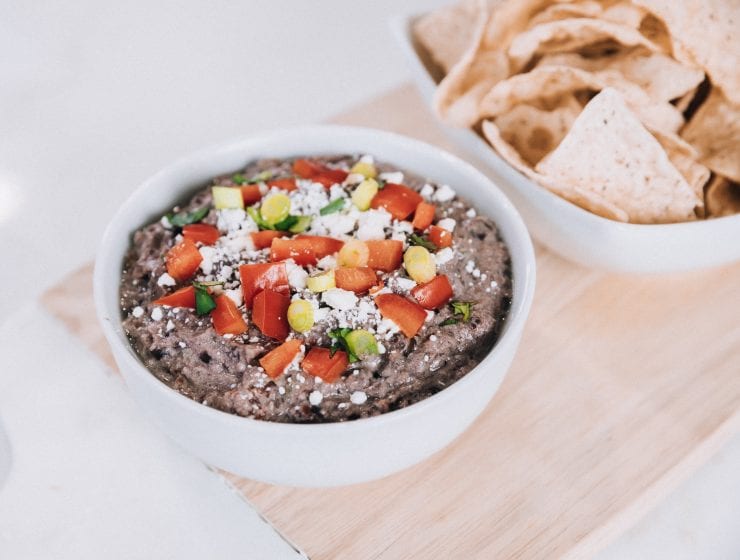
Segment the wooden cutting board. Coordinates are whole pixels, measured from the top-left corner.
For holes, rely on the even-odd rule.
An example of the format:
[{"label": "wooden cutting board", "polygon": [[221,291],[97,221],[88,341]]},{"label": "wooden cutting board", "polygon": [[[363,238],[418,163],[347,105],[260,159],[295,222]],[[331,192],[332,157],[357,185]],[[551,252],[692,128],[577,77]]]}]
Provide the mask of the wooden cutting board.
[{"label": "wooden cutting board", "polygon": [[[376,482],[329,490],[276,487],[227,475],[247,499],[312,559],[471,558],[583,558],[591,555],[633,523],[715,451],[740,425],[740,264],[710,271],[654,277],[619,276],[577,267],[538,246],[538,284],[534,305],[518,354],[498,394],[475,424],[452,445],[416,467]],[[451,149],[411,86],[405,86],[336,118],[334,122],[371,126],[401,132]],[[113,362],[94,318],[91,289],[91,267],[86,267],[45,294],[43,304],[114,368]]]}]

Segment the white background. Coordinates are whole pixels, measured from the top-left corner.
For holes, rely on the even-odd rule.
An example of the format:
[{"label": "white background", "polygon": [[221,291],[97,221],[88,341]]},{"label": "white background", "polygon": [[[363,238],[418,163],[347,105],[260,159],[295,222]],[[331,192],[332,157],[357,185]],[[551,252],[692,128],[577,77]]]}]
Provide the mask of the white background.
[{"label": "white background", "polygon": [[[184,2],[0,1],[0,323],[0,345],[10,367],[0,368],[0,409],[15,451],[13,471],[0,497],[0,555],[4,558],[94,558],[104,542],[107,558],[147,558],[145,543],[156,543],[160,557],[197,558],[205,553],[200,536],[221,530],[235,539],[225,541],[219,557],[262,558],[291,553],[246,506],[194,460],[181,454],[139,419],[122,388],[110,379],[95,384],[101,365],[81,351],[30,302],[67,272],[90,260],[109,217],[138,183],[166,163],[198,147],[262,129],[318,121],[403,82],[408,76],[386,26],[394,12],[427,10],[444,2],[412,0],[402,3],[383,0],[363,3],[342,1]],[[601,558],[740,558],[740,438],[730,446],[655,512],[603,554]],[[47,425],[39,420],[52,412],[60,422],[51,446],[43,445]],[[101,471],[131,459],[131,469],[116,469],[115,483]],[[30,399],[39,384],[48,386],[43,399]],[[85,396],[104,395],[105,408]],[[108,410],[111,422],[96,425]],[[85,491],[93,481],[102,492]],[[120,531],[121,523],[133,526],[130,532]],[[110,438],[120,438],[126,445],[113,445]],[[33,351],[39,339],[46,351]]]}]

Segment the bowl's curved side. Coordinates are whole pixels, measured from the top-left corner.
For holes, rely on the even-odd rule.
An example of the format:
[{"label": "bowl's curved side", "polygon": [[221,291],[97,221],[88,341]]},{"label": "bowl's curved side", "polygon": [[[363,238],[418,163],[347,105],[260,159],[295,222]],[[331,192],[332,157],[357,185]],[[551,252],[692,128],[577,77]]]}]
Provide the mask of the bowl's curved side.
[{"label": "bowl's curved side", "polygon": [[[477,166],[488,174],[506,194],[520,211],[533,236],[541,243],[560,255],[581,265],[620,272],[641,273],[660,273],[714,267],[740,260],[740,245],[734,241],[740,237],[740,215],[686,223],[655,225],[624,224],[606,219],[591,213],[561,198],[535,183],[517,171],[498,155],[488,143],[472,130],[453,127],[440,123],[446,134],[475,160]],[[411,24],[415,16],[399,16],[391,20],[391,28],[402,53],[407,62],[414,81],[423,98],[430,105],[437,86],[418,53],[411,32]]]},{"label": "bowl's curved side", "polygon": [[[472,422],[497,390],[515,354],[534,294],[535,266],[533,247],[523,222],[510,202],[486,177],[466,163],[434,147],[401,136],[376,130],[333,126],[317,126],[281,130],[227,143],[191,155],[165,168],[143,184],[121,208],[106,230],[99,250],[94,275],[95,301],[98,315],[117,362],[134,397],[164,432],[186,449],[211,464],[248,477],[275,483],[302,486],[327,486],[353,483],[384,476],[415,463],[448,444]],[[130,241],[130,232],[159,216],[163,210],[182,198],[184,189],[200,187],[215,175],[238,168],[255,158],[364,151],[388,162],[450,184],[496,221],[512,255],[514,294],[510,313],[498,343],[479,366],[452,386],[427,399],[394,412],[352,422],[317,425],[291,425],[258,421],[220,412],[193,401],[164,385],[142,365],[127,341],[121,326],[118,298],[121,265]]]}]

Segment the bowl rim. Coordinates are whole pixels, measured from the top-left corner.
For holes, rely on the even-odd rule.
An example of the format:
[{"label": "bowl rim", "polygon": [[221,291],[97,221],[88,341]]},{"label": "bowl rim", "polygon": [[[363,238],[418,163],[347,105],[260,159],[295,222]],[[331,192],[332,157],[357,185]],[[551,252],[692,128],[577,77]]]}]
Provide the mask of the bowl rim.
[{"label": "bowl rim", "polygon": [[[143,379],[148,389],[184,408],[191,414],[202,415],[207,420],[218,422],[237,429],[246,429],[275,434],[294,434],[297,430],[304,434],[310,432],[335,433],[362,428],[372,429],[403,420],[408,417],[422,414],[428,409],[442,405],[462,392],[479,377],[486,374],[487,367],[510,346],[517,346],[531,307],[535,291],[536,264],[532,242],[522,218],[508,198],[492,180],[467,162],[435,146],[397,133],[365,127],[325,124],[281,128],[237,137],[193,151],[169,163],[147,178],[133,191],[111,219],[102,237],[96,254],[93,278],[94,300],[98,321],[102,326],[105,338],[112,347],[117,362],[123,360],[121,367]],[[109,264],[120,268],[123,255],[114,255],[109,248],[121,235],[116,232],[121,227],[129,238],[134,231],[118,225],[129,209],[134,206],[171,173],[208,158],[238,148],[252,150],[261,143],[281,137],[314,136],[325,134],[348,134],[357,136],[356,142],[361,143],[361,137],[380,136],[384,142],[400,145],[443,161],[445,165],[457,168],[454,173],[476,179],[477,183],[488,185],[488,194],[512,222],[505,242],[509,248],[514,237],[521,246],[518,255],[510,253],[512,273],[512,300],[501,334],[485,357],[463,377],[439,392],[402,408],[369,417],[346,421],[321,423],[286,423],[255,419],[219,410],[187,397],[158,379],[139,359],[123,334],[120,315],[109,317],[107,312],[108,298],[105,271]],[[314,139],[316,153],[321,153],[320,139]],[[519,276],[514,279],[515,269],[519,269]],[[118,294],[118,282],[113,293]]]},{"label": "bowl rim", "polygon": [[[713,226],[719,228],[736,223],[740,224],[740,213],[732,215],[693,220],[694,221],[648,224],[621,222],[603,217],[589,211],[555,194],[526,176],[498,154],[495,149],[469,127],[454,127],[456,131],[470,135],[480,146],[485,148],[499,165],[504,165],[508,172],[514,173],[519,184],[526,184],[526,188],[532,193],[536,190],[538,195],[542,195],[554,204],[556,209],[576,214],[583,220],[597,226],[606,224],[613,229],[632,234],[638,234],[648,231],[666,230],[691,232],[696,229],[706,229]],[[436,88],[438,84],[434,79],[419,54],[412,34],[411,25],[417,19],[429,13],[425,12],[392,15],[389,21],[391,29],[407,58],[416,67],[418,77],[423,74],[424,84],[416,84],[428,88]],[[444,123],[435,115],[436,121],[443,126],[452,126]]]}]

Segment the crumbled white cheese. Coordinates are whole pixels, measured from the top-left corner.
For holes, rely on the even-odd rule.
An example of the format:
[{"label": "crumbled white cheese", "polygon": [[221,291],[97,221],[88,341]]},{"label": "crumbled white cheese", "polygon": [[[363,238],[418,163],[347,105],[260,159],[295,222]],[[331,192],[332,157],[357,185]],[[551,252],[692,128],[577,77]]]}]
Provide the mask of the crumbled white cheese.
[{"label": "crumbled white cheese", "polygon": [[210,274],[213,270],[214,261],[216,260],[216,248],[209,246],[204,246],[198,249],[202,257],[202,260],[200,264],[200,268],[204,274]]},{"label": "crumbled white cheese", "polygon": [[359,405],[364,404],[367,400],[367,396],[365,392],[361,391],[354,391],[350,396],[350,401],[354,404]]},{"label": "crumbled white cheese", "polygon": [[326,270],[330,270],[337,267],[337,263],[335,255],[328,255],[320,259],[319,259],[316,265],[319,269]]},{"label": "crumbled white cheese", "polygon": [[171,331],[175,329],[175,325],[172,320],[168,320],[166,324],[166,331]]},{"label": "crumbled white cheese", "polygon": [[361,241],[380,239],[385,239],[385,234],[384,229],[390,226],[392,217],[385,209],[371,209],[362,213],[358,219],[359,226],[355,236]]},{"label": "crumbled white cheese", "polygon": [[232,232],[242,229],[256,231],[257,227],[244,210],[239,208],[233,209],[222,209],[218,211],[217,228],[223,232]]},{"label": "crumbled white cheese", "polygon": [[234,302],[237,307],[241,306],[243,302],[243,293],[241,289],[232,289],[228,290],[224,290],[224,294],[228,297]]},{"label": "crumbled white cheese", "polygon": [[343,185],[349,186],[358,184],[362,182],[365,178],[365,176],[359,173],[350,173],[345,179]]},{"label": "crumbled white cheese", "polygon": [[413,226],[410,222],[403,220],[394,220],[393,222],[391,234],[391,239],[406,242],[407,236],[414,232]]},{"label": "crumbled white cheese", "polygon": [[404,180],[404,174],[399,171],[395,172],[385,172],[380,174],[379,178],[387,183],[398,184],[402,184]]},{"label": "crumbled white cheese", "polygon": [[254,246],[251,237],[248,233],[241,231],[229,233],[227,236],[221,237],[218,243],[227,253],[238,254],[244,251],[254,251]]},{"label": "crumbled white cheese", "polygon": [[391,337],[396,333],[400,331],[400,329],[397,324],[389,319],[384,318],[377,325],[376,329],[379,334],[386,334],[385,339],[387,340]]},{"label": "crumbled white cheese", "polygon": [[187,346],[187,344],[183,341],[179,341],[178,344],[180,347],[181,348],[186,348]]},{"label": "crumbled white cheese", "polygon": [[335,184],[330,187],[329,193],[330,195],[330,202],[340,198],[345,199],[349,196],[346,191],[340,184]]},{"label": "crumbled white cheese", "polygon": [[358,300],[357,296],[353,292],[338,288],[332,288],[322,293],[322,301],[334,309],[343,310],[347,310],[353,308],[356,304]]},{"label": "crumbled white cheese", "polygon": [[476,278],[480,278],[481,276],[481,271],[477,268],[476,268],[472,271],[472,275]]},{"label": "crumbled white cheese", "polygon": [[491,281],[490,286],[490,287],[494,289],[498,287],[498,283],[495,281]]},{"label": "crumbled white cheese", "polygon": [[233,273],[233,268],[228,265],[223,265],[218,274],[218,280],[222,282],[227,282],[230,280]]},{"label": "crumbled white cheese", "polygon": [[296,183],[298,188],[288,194],[291,201],[291,213],[297,215],[318,215],[321,208],[327,205],[329,201],[325,187],[319,183],[314,183],[309,180],[298,180]]},{"label": "crumbled white cheese", "polygon": [[132,313],[133,317],[138,318],[144,315],[144,310],[141,306],[137,306],[133,308]]},{"label": "crumbled white cheese", "polygon": [[385,354],[387,350],[386,349],[382,342],[378,341],[377,344],[379,354]]},{"label": "crumbled white cheese", "polygon": [[445,218],[437,221],[437,226],[438,226],[450,232],[454,231],[456,224],[456,220],[449,218]]},{"label": "crumbled white cheese", "polygon": [[167,272],[165,272],[158,278],[157,283],[160,286],[174,286],[177,284],[176,283],[175,279],[170,276]]},{"label": "crumbled white cheese", "polygon": [[420,191],[420,195],[425,198],[429,199],[433,196],[434,192],[434,187],[428,183],[424,185]]},{"label": "crumbled white cheese", "polygon": [[303,290],[306,286],[306,278],[308,277],[308,273],[300,266],[295,263],[293,259],[286,259],[285,263],[288,280],[291,287],[296,290]]},{"label": "crumbled white cheese", "polygon": [[167,217],[168,216],[163,216],[160,220],[160,224],[166,229],[172,229],[172,225],[170,221]]},{"label": "crumbled white cheese", "polygon": [[454,253],[452,249],[448,247],[443,249],[442,249],[434,254],[435,261],[438,266],[444,265],[445,264],[454,258]]},{"label": "crumbled white cheese", "polygon": [[427,317],[426,318],[426,322],[430,321],[431,320],[435,317],[435,312],[432,310],[426,310]]},{"label": "crumbled white cheese", "polygon": [[355,218],[347,214],[334,213],[324,216],[315,217],[312,221],[310,229],[311,233],[318,235],[328,235],[332,237],[341,237],[353,231],[356,223]]},{"label": "crumbled white cheese", "polygon": [[163,317],[163,312],[161,308],[162,307],[155,307],[152,311],[150,316],[152,320],[156,321],[160,321]]},{"label": "crumbled white cheese", "polygon": [[468,273],[472,273],[476,266],[475,267],[475,262],[471,260],[468,260],[465,267],[465,271]]},{"label": "crumbled white cheese", "polygon": [[438,338],[436,335],[432,334],[429,338],[430,341],[435,342],[439,339]]},{"label": "crumbled white cheese", "polygon": [[323,399],[323,396],[321,392],[317,390],[313,390],[309,395],[308,400],[309,398],[309,403],[313,406],[319,406]]},{"label": "crumbled white cheese", "polygon": [[316,324],[327,319],[330,313],[329,308],[325,307],[321,307],[314,310],[314,320]]},{"label": "crumbled white cheese", "polygon": [[452,200],[456,195],[456,193],[449,185],[443,184],[436,190],[433,196],[433,200],[440,202],[447,202]]},{"label": "crumbled white cheese", "polygon": [[375,162],[374,156],[370,154],[364,154],[359,160],[360,162],[373,165]]},{"label": "crumbled white cheese", "polygon": [[477,214],[475,209],[474,208],[470,208],[466,213],[466,216],[469,218],[474,218]]},{"label": "crumbled white cheese", "polygon": [[401,291],[407,292],[413,289],[418,284],[414,280],[407,278],[402,277],[398,277],[394,280],[396,285]]},{"label": "crumbled white cheese", "polygon": [[282,386],[278,386],[278,393],[282,395],[283,395],[287,392],[286,391],[285,387],[281,385]]}]

